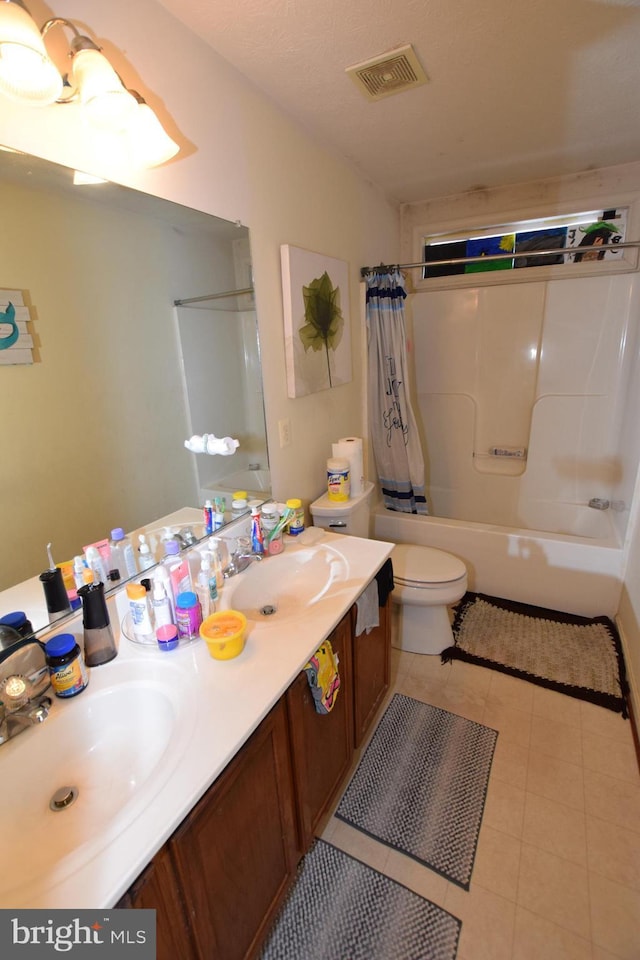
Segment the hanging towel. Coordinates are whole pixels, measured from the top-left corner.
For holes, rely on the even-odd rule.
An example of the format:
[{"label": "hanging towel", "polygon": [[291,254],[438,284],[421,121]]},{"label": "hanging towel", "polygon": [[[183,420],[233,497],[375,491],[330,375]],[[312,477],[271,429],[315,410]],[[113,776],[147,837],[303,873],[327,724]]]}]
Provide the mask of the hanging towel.
[{"label": "hanging towel", "polygon": [[392,560],[388,558],[376,575],[376,581],[378,585],[379,597],[379,607],[385,607],[389,595],[394,588],[394,580]]},{"label": "hanging towel", "polygon": [[357,613],[355,635],[360,636],[364,631],[368,634],[372,629],[379,626],[379,600],[378,585],[375,577],[365,589],[356,601]]},{"label": "hanging towel", "polygon": [[316,711],[321,714],[328,714],[335,704],[340,685],[340,677],[338,671],[338,656],[334,653],[330,641],[326,640],[318,649],[304,668],[313,698]]}]

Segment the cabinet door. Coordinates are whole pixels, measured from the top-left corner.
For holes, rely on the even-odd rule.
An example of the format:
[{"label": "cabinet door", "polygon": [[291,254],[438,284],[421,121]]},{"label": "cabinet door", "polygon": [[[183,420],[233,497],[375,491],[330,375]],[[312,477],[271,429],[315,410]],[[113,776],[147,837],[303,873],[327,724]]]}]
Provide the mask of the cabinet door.
[{"label": "cabinet door", "polygon": [[156,960],[194,960],[195,953],[168,847],[164,846],[117,905],[118,908],[156,909]]},{"label": "cabinet door", "polygon": [[191,921],[199,957],[204,960],[239,960],[253,955],[294,875],[298,858],[297,853],[293,786],[290,763],[286,708],[282,699],[265,719],[174,835],[170,843]]},{"label": "cabinet door", "polygon": [[349,612],[329,637],[334,651],[338,655],[341,686],[334,706],[330,713],[323,715],[316,712],[306,674],[300,673],[287,692],[296,792],[298,800],[299,829],[303,853],[308,849],[318,822],[330,806],[350,766],[353,753],[353,696],[351,658],[351,614]]},{"label": "cabinet door", "polygon": [[354,713],[355,747],[360,745],[380,706],[390,683],[391,628],[390,613],[391,600],[389,598],[385,606],[379,608],[380,625],[368,634],[364,631],[359,637],[353,636]]}]

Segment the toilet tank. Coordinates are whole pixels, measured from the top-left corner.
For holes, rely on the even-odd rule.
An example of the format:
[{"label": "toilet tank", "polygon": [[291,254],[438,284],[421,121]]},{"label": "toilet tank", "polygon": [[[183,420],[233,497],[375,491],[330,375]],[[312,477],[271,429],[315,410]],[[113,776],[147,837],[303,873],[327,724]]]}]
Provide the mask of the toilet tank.
[{"label": "toilet tank", "polygon": [[322,527],[333,533],[342,533],[358,537],[369,538],[370,509],[370,502],[373,489],[373,483],[365,480],[363,492],[343,502],[329,500],[328,492],[310,504],[310,510],[314,526]]}]

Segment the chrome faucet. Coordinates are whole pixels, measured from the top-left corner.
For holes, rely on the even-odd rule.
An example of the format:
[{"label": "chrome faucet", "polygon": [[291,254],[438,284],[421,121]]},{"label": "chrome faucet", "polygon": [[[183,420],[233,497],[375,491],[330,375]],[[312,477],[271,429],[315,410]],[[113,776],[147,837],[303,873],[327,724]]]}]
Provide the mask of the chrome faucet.
[{"label": "chrome faucet", "polygon": [[0,745],[15,737],[29,727],[39,724],[47,718],[52,702],[45,692],[50,685],[50,680],[43,647],[36,639],[26,639],[0,652]]},{"label": "chrome faucet", "polygon": [[47,695],[37,700],[29,702],[25,707],[7,713],[4,707],[0,707],[0,744],[4,743],[30,727],[43,722],[48,716],[52,701]]},{"label": "chrome faucet", "polygon": [[263,558],[261,554],[255,553],[251,550],[251,543],[249,538],[245,537],[239,537],[235,549],[231,555],[228,563],[223,571],[223,577],[227,579],[232,577],[243,571],[254,561],[261,561]]}]

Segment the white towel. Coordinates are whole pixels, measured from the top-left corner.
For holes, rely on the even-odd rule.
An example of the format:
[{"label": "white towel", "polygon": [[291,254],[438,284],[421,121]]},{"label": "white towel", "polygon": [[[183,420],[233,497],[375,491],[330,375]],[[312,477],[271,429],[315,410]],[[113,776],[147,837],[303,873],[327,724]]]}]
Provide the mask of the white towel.
[{"label": "white towel", "polygon": [[201,436],[195,435],[184,442],[185,447],[192,452],[197,453],[206,453],[212,455],[222,455],[224,456],[233,455],[239,446],[239,440],[228,437],[217,438],[212,434],[205,434]]},{"label": "white towel", "polygon": [[356,602],[357,608],[357,615],[355,632],[356,636],[360,636],[364,630],[368,634],[371,630],[379,625],[379,598],[377,581],[374,578],[365,589]]}]

